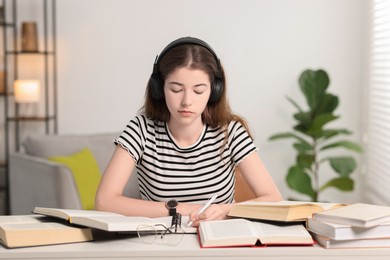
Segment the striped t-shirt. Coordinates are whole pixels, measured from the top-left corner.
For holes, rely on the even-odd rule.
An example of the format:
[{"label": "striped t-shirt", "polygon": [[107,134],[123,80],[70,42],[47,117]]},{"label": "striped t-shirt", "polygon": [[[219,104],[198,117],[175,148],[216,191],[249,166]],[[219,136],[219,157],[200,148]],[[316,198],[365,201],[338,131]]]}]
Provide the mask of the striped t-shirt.
[{"label": "striped t-shirt", "polygon": [[164,201],[175,199],[180,202],[203,203],[210,198],[213,194],[218,193],[218,197],[215,203],[231,203],[234,199],[235,176],[234,169],[237,164],[252,152],[257,150],[252,140],[241,123],[234,121],[229,123],[227,131],[228,137],[226,143],[225,138],[226,132],[222,127],[214,128],[206,126],[197,142],[189,147],[181,147],[176,144],[168,129],[167,123],[149,119],[140,114],[130,121],[123,132],[115,142],[125,148],[134,159],[136,163],[139,187],[143,200]]}]

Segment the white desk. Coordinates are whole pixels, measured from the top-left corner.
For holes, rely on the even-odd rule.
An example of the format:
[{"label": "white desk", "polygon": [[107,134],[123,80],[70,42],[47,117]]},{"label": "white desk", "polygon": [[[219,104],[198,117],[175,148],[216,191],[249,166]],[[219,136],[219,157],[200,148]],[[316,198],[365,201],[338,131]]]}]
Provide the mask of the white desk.
[{"label": "white desk", "polygon": [[210,259],[215,260],[224,259],[282,259],[297,260],[330,259],[334,260],[343,259],[351,259],[355,260],[364,259],[390,259],[390,248],[352,249],[324,249],[318,246],[308,247],[277,247],[255,248],[216,248],[210,249],[200,248],[196,235],[186,235],[181,243],[176,246],[170,246],[158,244],[149,245],[141,243],[138,238],[134,238],[102,240],[91,242],[23,248],[17,249],[6,249],[0,245],[0,259],[97,259],[168,259],[172,260],[179,259]]}]

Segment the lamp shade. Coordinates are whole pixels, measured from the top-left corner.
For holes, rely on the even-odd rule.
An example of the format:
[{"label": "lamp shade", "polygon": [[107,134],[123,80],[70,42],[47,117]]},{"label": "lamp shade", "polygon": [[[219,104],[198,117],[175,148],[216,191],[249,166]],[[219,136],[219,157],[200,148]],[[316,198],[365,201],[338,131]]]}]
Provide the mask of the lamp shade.
[{"label": "lamp shade", "polygon": [[16,80],[14,81],[14,85],[15,101],[18,103],[38,103],[39,101],[40,94],[39,81],[37,80]]}]

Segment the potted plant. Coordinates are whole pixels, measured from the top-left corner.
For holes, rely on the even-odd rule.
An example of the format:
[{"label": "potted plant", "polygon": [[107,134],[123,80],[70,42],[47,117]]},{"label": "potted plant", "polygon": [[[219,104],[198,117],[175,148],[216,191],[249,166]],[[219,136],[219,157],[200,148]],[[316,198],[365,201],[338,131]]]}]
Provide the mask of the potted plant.
[{"label": "potted plant", "polygon": [[[357,166],[355,159],[351,155],[339,156],[340,155],[329,156],[329,153],[335,149],[343,148],[342,149],[360,153],[362,149],[360,145],[345,139],[337,138],[343,135],[350,135],[351,131],[344,129],[339,129],[327,127],[329,123],[341,117],[334,113],[339,104],[339,100],[337,96],[327,92],[330,81],[327,73],[323,70],[304,70],[299,78],[299,85],[309,109],[305,110],[289,97],[286,97],[298,111],[292,115],[296,122],[292,131],[280,133],[271,136],[269,140],[275,140],[289,138],[294,140],[293,146],[296,152],[296,157],[295,164],[290,167],[286,177],[286,182],[291,189],[310,197],[311,201],[318,201],[320,193],[328,188],[333,187],[342,191],[352,191],[354,188],[354,181],[350,176],[355,170]],[[330,178],[326,183],[321,184],[319,179],[322,167],[325,163],[329,163],[337,176]]]}]

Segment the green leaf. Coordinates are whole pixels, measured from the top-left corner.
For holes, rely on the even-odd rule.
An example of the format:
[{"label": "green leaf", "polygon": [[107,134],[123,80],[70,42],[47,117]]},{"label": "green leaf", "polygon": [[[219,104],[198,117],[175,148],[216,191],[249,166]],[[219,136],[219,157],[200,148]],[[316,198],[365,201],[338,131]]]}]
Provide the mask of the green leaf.
[{"label": "green leaf", "polygon": [[310,169],[314,161],[314,156],[311,154],[307,154],[301,153],[303,154],[298,154],[297,159],[297,164],[302,168],[306,168]]},{"label": "green leaf", "polygon": [[311,180],[310,176],[300,167],[298,166],[291,166],[286,177],[286,181],[288,185],[290,188],[299,192],[307,195],[311,197],[309,198],[313,198],[316,196],[315,192],[312,187]]},{"label": "green leaf", "polygon": [[299,112],[302,112],[303,111],[300,107],[294,100],[287,96],[288,97],[286,97],[289,102],[292,103],[293,106],[297,108]]},{"label": "green leaf", "polygon": [[324,137],[323,131],[322,129],[324,125],[338,118],[338,116],[335,116],[331,114],[323,114],[314,118],[314,119],[307,132],[312,136],[319,138]]},{"label": "green leaf", "polygon": [[313,146],[310,144],[306,142],[300,142],[298,143],[294,143],[293,146],[297,151],[299,153],[305,153],[309,151],[313,151]]},{"label": "green leaf", "polygon": [[283,132],[285,133],[281,133],[273,135],[268,139],[271,140],[276,140],[281,139],[292,138],[296,139],[302,143],[307,143],[305,144],[310,145],[307,141],[298,135],[294,133],[288,132]]},{"label": "green leaf", "polygon": [[329,158],[329,161],[331,166],[334,170],[335,171],[340,174],[341,177],[346,177],[348,176],[356,169],[357,165],[355,159],[351,157],[336,157],[332,158]]},{"label": "green leaf", "polygon": [[296,113],[293,115],[294,119],[296,119],[303,128],[304,126],[304,129],[308,129],[312,121],[311,117],[311,113],[309,112],[298,112],[300,113]]},{"label": "green leaf", "polygon": [[311,126],[311,128],[316,129],[322,129],[322,127],[326,124],[339,118],[339,116],[336,116],[332,114],[322,114],[315,117]]},{"label": "green leaf", "polygon": [[322,147],[320,150],[325,150],[333,148],[340,148],[340,147],[352,150],[359,153],[363,152],[363,151],[362,147],[358,144],[350,141],[344,140],[345,141],[340,141],[330,144],[327,145]]},{"label": "green leaf", "polygon": [[315,71],[311,70],[306,70],[299,76],[299,83],[301,90],[305,96],[309,106],[312,110],[316,110],[320,105],[326,90],[328,86],[330,81],[327,73],[323,70],[319,70]]},{"label": "green leaf", "polygon": [[330,138],[341,134],[348,135],[352,134],[351,131],[350,131],[346,129],[326,129],[328,130],[323,130],[323,136],[325,139],[329,139]]},{"label": "green leaf", "polygon": [[320,114],[333,113],[338,106],[339,105],[339,101],[338,97],[329,93],[326,93],[321,101],[321,102],[315,111],[316,114]]},{"label": "green leaf", "polygon": [[340,178],[335,178],[329,181],[320,188],[320,191],[322,191],[327,188],[332,187],[344,191],[352,191],[354,188],[354,182],[351,178],[347,177],[338,177]]}]

